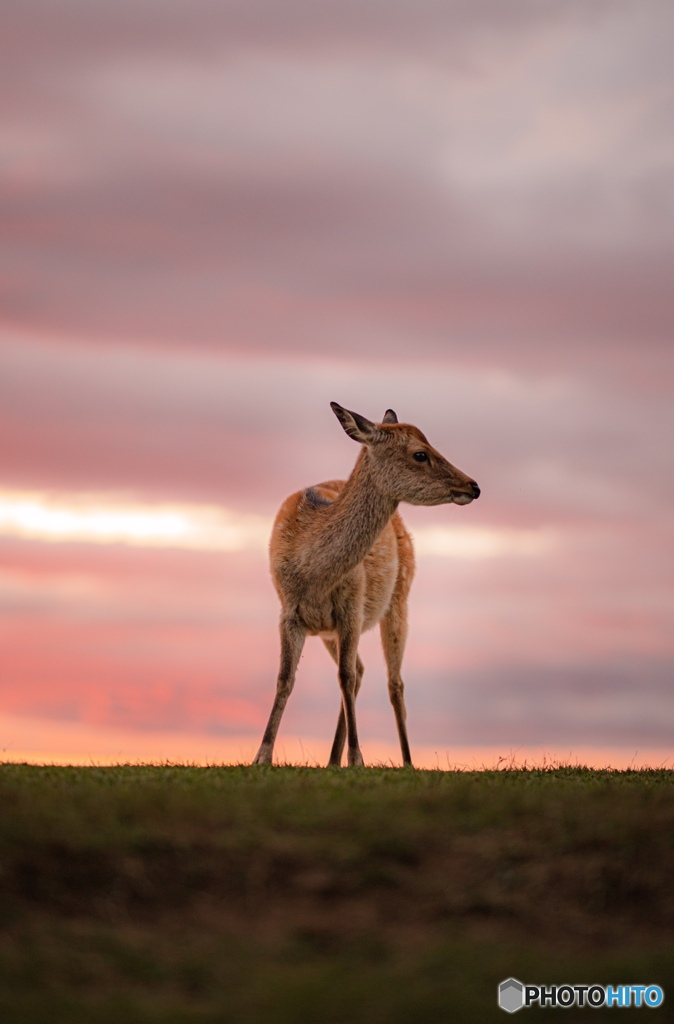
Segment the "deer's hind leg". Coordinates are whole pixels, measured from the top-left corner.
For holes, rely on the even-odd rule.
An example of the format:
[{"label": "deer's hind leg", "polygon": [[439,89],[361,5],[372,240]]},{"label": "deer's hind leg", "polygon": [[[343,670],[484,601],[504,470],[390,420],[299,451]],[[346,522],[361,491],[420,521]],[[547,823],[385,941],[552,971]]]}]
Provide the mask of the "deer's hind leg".
[{"label": "deer's hind leg", "polygon": [[255,764],[271,764],[275,740],[283,712],[294,685],[296,672],[306,636],[306,631],[302,625],[294,619],[283,616],[280,623],[281,653],[276,695],[270,716],[261,745],[253,762]]},{"label": "deer's hind leg", "polygon": [[404,698],[404,686],[401,674],[401,668],[407,634],[407,596],[409,589],[409,583],[406,587],[396,586],[389,608],[380,623],[381,638],[387,668],[389,696],[394,712],[404,766],[411,766],[412,762],[406,728],[406,710]]},{"label": "deer's hind leg", "polygon": [[[346,722],[343,701],[340,710],[336,730],[328,764],[332,766],[340,766],[346,739]],[[361,684],[364,671],[364,667],[361,658],[357,654],[356,661],[356,680],[354,697],[357,697]],[[339,664],[339,657],[337,644],[334,639],[323,638],[324,643],[331,656],[337,665]]]}]

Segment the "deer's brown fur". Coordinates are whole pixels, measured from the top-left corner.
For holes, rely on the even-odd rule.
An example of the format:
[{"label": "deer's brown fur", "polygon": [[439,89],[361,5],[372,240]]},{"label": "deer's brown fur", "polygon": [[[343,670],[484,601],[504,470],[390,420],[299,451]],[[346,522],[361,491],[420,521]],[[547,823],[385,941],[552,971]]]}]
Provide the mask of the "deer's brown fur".
[{"label": "deer's brown fur", "polygon": [[448,503],[467,504],[480,494],[477,484],[436,451],[417,427],[398,423],[396,415],[388,409],[380,425],[330,403],[346,433],[362,445],[354,470],[347,481],[330,481],[291,495],[282,505],[275,520],[270,545],[272,578],[282,605],[280,624],[281,654],[276,696],[269,721],[254,763],[270,763],[281,717],[294,683],[297,666],[306,636],[319,634],[337,665],[342,701],[329,763],[339,765],[347,737],[349,765],[363,765],[356,728],[355,701],[364,671],[357,648],[361,633],[379,623],[387,668],[389,693],[395,716],[404,764],[411,765],[401,671],[407,628],[407,599],[415,569],[412,541],[396,508],[400,501],[423,505]]}]

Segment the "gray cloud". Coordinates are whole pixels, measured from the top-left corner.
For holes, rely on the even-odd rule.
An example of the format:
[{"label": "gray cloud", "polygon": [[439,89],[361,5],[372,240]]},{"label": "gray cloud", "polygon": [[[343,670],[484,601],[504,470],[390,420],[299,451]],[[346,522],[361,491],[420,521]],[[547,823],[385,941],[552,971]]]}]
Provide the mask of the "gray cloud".
[{"label": "gray cloud", "polygon": [[660,363],[673,318],[669,282],[672,251],[672,14],[664,3],[594,5],[549,3],[353,4],[170,4],[145,4],[92,10],[87,4],[9,6],[2,129],[9,186],[2,209],[5,321],[89,339],[310,353],[334,348],[354,358],[365,348],[405,359],[411,345],[430,356],[506,366],[549,366],[570,361],[594,370],[608,357],[634,371],[636,339]]},{"label": "gray cloud", "polygon": [[626,665],[606,664],[593,668],[583,664],[571,664],[566,668],[521,665],[476,672],[462,672],[436,680],[434,686],[427,685],[423,701],[412,694],[408,700],[429,743],[439,743],[442,747],[503,744],[539,747],[549,744],[555,747],[601,746],[670,747],[674,721],[674,662],[645,659]]}]

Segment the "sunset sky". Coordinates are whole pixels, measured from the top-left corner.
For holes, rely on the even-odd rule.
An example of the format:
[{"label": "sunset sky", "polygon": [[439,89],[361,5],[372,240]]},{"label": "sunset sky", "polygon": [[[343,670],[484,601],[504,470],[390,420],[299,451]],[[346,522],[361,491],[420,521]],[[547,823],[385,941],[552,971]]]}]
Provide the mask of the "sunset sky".
[{"label": "sunset sky", "polygon": [[[400,508],[418,550],[404,673],[413,758],[429,766],[497,764],[499,758],[674,765],[674,65],[674,7],[669,0],[322,0],[115,0],[6,0],[0,41],[0,759],[73,761],[248,761],[259,743],[276,686],[278,605],[267,567],[267,540],[275,510],[291,491],[349,473],[358,452],[329,409],[331,399],[376,420],[390,407],[482,486],[481,500],[466,507]],[[334,666],[318,640],[308,641],[277,745],[278,757],[321,762],[327,757],[340,701]],[[400,761],[377,632],[363,637],[359,730],[365,760]]]}]

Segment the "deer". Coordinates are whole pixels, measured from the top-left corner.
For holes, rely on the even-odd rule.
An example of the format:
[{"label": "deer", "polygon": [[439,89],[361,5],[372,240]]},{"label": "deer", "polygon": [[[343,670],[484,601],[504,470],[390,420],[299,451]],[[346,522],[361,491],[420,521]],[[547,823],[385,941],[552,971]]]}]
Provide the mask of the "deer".
[{"label": "deer", "polygon": [[274,746],[280,722],[295,681],[296,670],[307,636],[319,636],[336,664],[342,698],[328,766],[341,766],[345,742],[348,741],[347,762],[350,767],[364,764],[358,738],[355,704],[365,670],[357,649],[361,634],[379,624],[387,671],[389,699],[393,708],[404,766],[413,767],[407,732],[402,662],[407,636],[407,603],[415,569],[413,542],[397,509],[401,501],[415,505],[468,504],[481,495],[478,483],[444,459],[416,426],[400,422],[390,408],[378,424],[331,401],[330,405],[346,434],[362,446],[349,480],[331,480],[294,493],[282,504],[275,519],[270,540],[270,563],[272,579],[280,601],[280,663],[273,706],[254,764],[272,764]]}]

